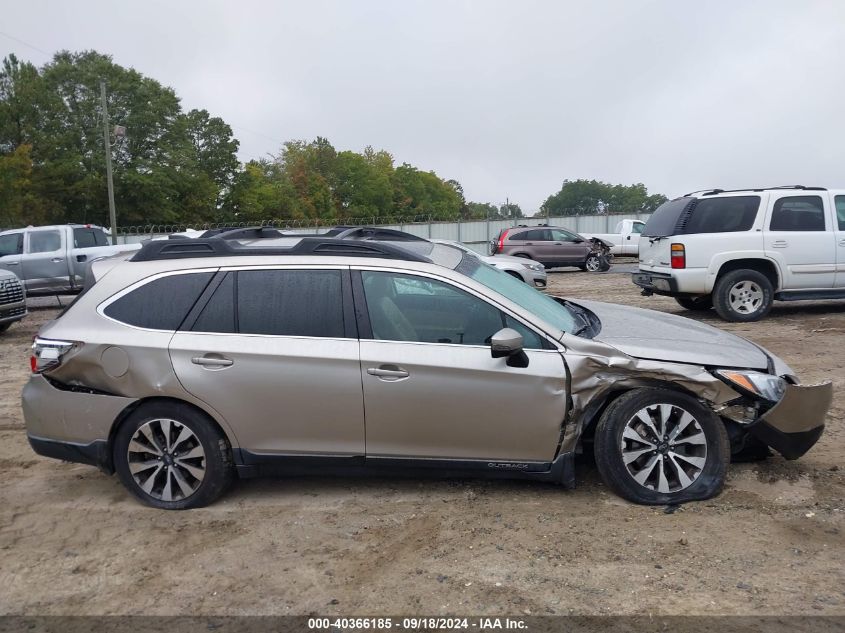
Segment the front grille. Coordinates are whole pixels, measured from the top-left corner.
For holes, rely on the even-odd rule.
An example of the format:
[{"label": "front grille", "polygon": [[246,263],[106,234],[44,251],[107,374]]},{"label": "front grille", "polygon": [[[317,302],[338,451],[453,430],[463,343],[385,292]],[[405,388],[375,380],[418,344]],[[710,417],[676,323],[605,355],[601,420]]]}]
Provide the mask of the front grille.
[{"label": "front grille", "polygon": [[0,281],[0,306],[12,303],[17,303],[23,301],[24,297],[23,287],[19,281],[15,279]]}]

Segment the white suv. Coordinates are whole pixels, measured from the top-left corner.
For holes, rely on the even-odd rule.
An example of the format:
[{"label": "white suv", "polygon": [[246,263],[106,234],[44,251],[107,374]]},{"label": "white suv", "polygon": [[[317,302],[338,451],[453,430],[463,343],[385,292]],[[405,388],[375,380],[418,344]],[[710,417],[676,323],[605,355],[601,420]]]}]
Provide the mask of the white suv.
[{"label": "white suv", "polygon": [[774,300],[813,300],[845,298],[845,190],[829,190],[818,187],[791,186],[760,189],[725,191],[717,189],[689,194],[661,205],[646,223],[639,246],[639,272],[633,274],[633,282],[642,288],[644,295],[658,294],[673,296],[681,306],[691,310],[709,310],[712,306],[724,320],[745,322],[758,320],[768,313]]}]

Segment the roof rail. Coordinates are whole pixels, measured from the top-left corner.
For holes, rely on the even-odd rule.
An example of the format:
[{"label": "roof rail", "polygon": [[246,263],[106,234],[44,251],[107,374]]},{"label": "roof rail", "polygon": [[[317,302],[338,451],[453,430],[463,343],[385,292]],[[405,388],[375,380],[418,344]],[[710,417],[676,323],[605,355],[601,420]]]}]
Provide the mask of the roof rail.
[{"label": "roof rail", "polygon": [[241,239],[245,240],[277,238],[286,236],[282,232],[275,228],[262,226],[244,228],[226,229],[218,233],[209,235],[210,231],[205,232],[201,237],[216,237],[227,240],[236,240]]},{"label": "roof rail", "polygon": [[199,238],[184,240],[159,240],[146,242],[129,261],[135,262],[195,258],[242,256],[299,256],[306,255],[370,257],[421,262],[431,262],[429,258],[389,244],[376,241],[345,240],[333,238],[305,237],[292,246],[246,246],[234,241],[216,236],[208,238]]},{"label": "roof rail", "polygon": [[703,190],[689,193],[684,195],[684,197],[698,194],[705,196],[716,195],[722,193],[757,192],[761,192],[775,190],[796,190],[819,191],[827,191],[825,187],[797,185],[784,185],[780,186],[727,190],[719,189]]}]

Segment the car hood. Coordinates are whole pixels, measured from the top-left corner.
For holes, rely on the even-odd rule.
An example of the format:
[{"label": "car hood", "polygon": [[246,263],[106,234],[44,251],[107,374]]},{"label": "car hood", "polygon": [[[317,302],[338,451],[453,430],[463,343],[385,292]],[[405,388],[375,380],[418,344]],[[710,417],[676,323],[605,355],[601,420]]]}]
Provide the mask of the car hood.
[{"label": "car hood", "polygon": [[496,255],[494,256],[486,256],[482,258],[486,263],[493,265],[497,263],[516,265],[533,264],[538,263],[533,260],[522,257],[518,257],[505,255]]},{"label": "car hood", "polygon": [[593,339],[612,346],[630,356],[638,358],[725,367],[762,369],[767,370],[770,360],[763,350],[745,339],[691,319],[656,311],[605,303],[579,300],[574,302],[593,312],[601,321],[600,333]]}]

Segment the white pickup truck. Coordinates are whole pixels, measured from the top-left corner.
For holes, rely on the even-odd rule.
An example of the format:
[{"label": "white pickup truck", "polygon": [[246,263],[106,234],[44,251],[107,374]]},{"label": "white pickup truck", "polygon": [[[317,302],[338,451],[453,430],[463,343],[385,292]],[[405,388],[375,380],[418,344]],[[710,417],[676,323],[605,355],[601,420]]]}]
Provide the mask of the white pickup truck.
[{"label": "white pickup truck", "polygon": [[580,232],[578,233],[587,239],[596,238],[612,244],[610,253],[617,256],[637,256],[638,252],[640,236],[645,225],[645,221],[625,219],[617,223],[614,234],[595,234]]},{"label": "white pickup truck", "polygon": [[22,228],[0,232],[0,268],[15,273],[24,284],[27,294],[50,294],[79,292],[83,287],[88,264],[94,259],[110,256],[120,252],[136,250],[142,245],[136,244],[111,246],[103,229],[94,225],[70,224],[63,225]]}]

